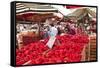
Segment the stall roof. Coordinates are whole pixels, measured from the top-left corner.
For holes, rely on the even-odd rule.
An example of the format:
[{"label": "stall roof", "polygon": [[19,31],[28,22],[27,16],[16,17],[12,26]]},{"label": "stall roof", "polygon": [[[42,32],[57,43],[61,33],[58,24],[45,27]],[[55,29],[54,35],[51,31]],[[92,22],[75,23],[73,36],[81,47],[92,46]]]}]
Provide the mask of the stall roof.
[{"label": "stall roof", "polygon": [[56,9],[65,16],[72,12],[70,9],[68,9],[65,7],[61,5],[50,5]]},{"label": "stall roof", "polygon": [[88,15],[94,18],[96,18],[96,12],[92,10],[89,8],[80,8],[78,9],[77,9],[73,12],[67,15],[68,18],[78,19],[83,18],[86,14],[90,14]]},{"label": "stall roof", "polygon": [[41,12],[57,12],[57,9],[56,9],[49,5],[43,4],[45,5],[37,4],[32,3],[34,4],[30,3],[16,3],[16,12],[18,13],[28,11]]}]

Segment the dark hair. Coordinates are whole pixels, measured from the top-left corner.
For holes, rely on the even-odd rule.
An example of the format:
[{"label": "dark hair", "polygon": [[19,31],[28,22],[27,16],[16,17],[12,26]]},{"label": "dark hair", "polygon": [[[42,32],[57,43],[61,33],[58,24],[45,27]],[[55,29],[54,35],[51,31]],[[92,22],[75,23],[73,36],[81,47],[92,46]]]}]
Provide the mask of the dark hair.
[{"label": "dark hair", "polygon": [[49,24],[53,27],[55,25],[53,24]]}]

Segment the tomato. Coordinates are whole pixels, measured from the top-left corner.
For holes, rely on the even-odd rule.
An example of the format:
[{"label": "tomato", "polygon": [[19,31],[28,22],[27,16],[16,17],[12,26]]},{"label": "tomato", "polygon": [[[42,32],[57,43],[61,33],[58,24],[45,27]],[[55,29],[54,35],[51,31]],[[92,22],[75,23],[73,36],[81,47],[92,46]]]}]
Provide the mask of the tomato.
[{"label": "tomato", "polygon": [[46,41],[40,41],[34,42],[24,46],[25,47],[21,48],[21,50],[16,49],[16,65],[21,65],[25,63],[26,62],[30,61],[32,62],[28,63],[28,65],[33,64],[41,64],[56,63],[60,63],[65,62],[63,63],[72,62],[80,62],[81,60],[82,55],[81,54],[83,50],[84,46],[86,46],[86,45],[89,41],[88,36],[82,35],[62,35],[64,36],[59,36],[55,37],[60,41],[61,44],[60,45],[54,44],[54,47],[48,51],[48,52],[44,54],[44,52],[48,50],[49,48],[50,47],[46,46],[46,44],[48,40],[49,39],[43,39]]}]

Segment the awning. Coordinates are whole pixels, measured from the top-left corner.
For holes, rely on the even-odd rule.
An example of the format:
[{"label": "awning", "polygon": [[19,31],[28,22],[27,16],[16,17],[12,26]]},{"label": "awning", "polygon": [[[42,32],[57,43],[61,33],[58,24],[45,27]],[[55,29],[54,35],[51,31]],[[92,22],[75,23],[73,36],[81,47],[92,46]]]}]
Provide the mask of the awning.
[{"label": "awning", "polygon": [[29,3],[16,3],[16,13],[17,13],[30,12],[28,11],[33,12],[57,12],[57,9],[54,8],[49,5],[45,4],[41,4],[43,5],[39,4]]},{"label": "awning", "polygon": [[81,8],[77,9],[73,12],[67,15],[68,18],[75,20],[80,20],[81,19],[88,14],[89,15],[93,18],[96,18],[96,12],[91,10],[92,9],[86,8]]}]

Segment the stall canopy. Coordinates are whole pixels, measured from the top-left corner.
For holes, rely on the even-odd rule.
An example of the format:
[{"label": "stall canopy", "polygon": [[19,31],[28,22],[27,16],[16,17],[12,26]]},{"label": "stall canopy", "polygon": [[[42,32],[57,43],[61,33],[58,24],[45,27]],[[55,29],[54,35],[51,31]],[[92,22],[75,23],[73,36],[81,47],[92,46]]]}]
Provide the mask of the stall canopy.
[{"label": "stall canopy", "polygon": [[61,14],[65,16],[72,12],[72,11],[61,5],[50,5],[53,7],[58,10]]},{"label": "stall canopy", "polygon": [[40,4],[27,3],[16,3],[16,13],[20,13],[29,12],[29,11],[34,13],[34,12],[38,13],[36,12],[57,12],[57,9],[54,8],[49,5],[43,4],[42,5]]},{"label": "stall canopy", "polygon": [[96,12],[91,10],[90,8],[80,8],[71,13],[66,16],[69,18],[75,20],[79,20],[86,16],[88,14],[90,17],[95,18],[96,18]]},{"label": "stall canopy", "polygon": [[34,4],[30,3],[32,4],[28,3],[30,4],[26,3],[17,3],[16,6],[16,15],[17,21],[23,21],[36,22],[43,22],[48,18],[55,17],[57,17],[52,14],[59,12],[58,11],[58,10],[54,8],[50,5],[43,4],[45,5],[38,4]]}]

